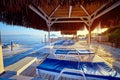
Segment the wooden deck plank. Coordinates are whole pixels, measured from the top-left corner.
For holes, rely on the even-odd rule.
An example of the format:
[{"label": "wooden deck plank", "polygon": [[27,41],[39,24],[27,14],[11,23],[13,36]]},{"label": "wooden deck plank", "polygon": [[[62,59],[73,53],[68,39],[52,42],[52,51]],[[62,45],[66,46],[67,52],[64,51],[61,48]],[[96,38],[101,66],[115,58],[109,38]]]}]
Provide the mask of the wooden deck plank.
[{"label": "wooden deck plank", "polygon": [[54,80],[55,78],[55,76],[53,75],[51,75],[49,80]]},{"label": "wooden deck plank", "polygon": [[[47,73],[41,73],[42,78],[46,80],[54,80],[55,79],[55,75],[45,74]],[[83,78],[78,79],[65,77],[62,76],[58,79],[61,80],[83,80]]]},{"label": "wooden deck plank", "polygon": [[32,80],[33,78],[34,77],[29,77],[20,75],[18,76],[16,75],[12,77],[9,79],[21,80]]},{"label": "wooden deck plank", "polygon": [[42,72],[43,75],[42,76],[44,80],[46,75],[43,73]]},{"label": "wooden deck plank", "polygon": [[5,70],[8,71],[12,71],[16,73],[16,75],[18,75],[28,67],[34,62],[38,59],[36,58],[31,57],[27,57],[9,66],[5,67]]},{"label": "wooden deck plank", "polygon": [[48,73],[45,78],[46,79],[50,80],[48,79],[50,79],[50,75]]},{"label": "wooden deck plank", "polygon": [[66,80],[66,78],[65,77],[61,77],[61,80]]},{"label": "wooden deck plank", "polygon": [[29,67],[20,74],[21,75],[33,77],[37,77],[36,71],[36,67],[35,66],[31,66]]}]

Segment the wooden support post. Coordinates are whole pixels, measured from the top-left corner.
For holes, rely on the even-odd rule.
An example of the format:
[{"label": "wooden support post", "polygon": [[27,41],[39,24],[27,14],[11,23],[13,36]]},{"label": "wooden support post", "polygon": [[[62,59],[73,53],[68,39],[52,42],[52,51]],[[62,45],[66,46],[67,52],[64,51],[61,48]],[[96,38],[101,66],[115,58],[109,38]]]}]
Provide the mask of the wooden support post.
[{"label": "wooden support post", "polygon": [[1,37],[1,31],[0,34],[0,73],[1,75],[4,71],[4,67],[3,58],[2,48]]},{"label": "wooden support post", "polygon": [[91,27],[93,23],[94,20],[89,19],[88,28],[88,32],[89,30],[88,35],[88,47],[90,50],[91,44]]},{"label": "wooden support post", "polygon": [[44,37],[44,41],[46,44],[46,33]]},{"label": "wooden support post", "polygon": [[46,22],[48,29],[48,44],[51,45],[50,42],[50,30],[51,26],[50,23],[48,23]]},{"label": "wooden support post", "polygon": [[50,26],[48,26],[48,41],[49,45],[51,45],[50,42]]},{"label": "wooden support post", "polygon": [[91,31],[90,27],[92,26],[89,26],[89,30],[88,39],[88,46],[90,49],[91,41]]},{"label": "wooden support post", "polygon": [[[50,30],[51,26],[50,23],[47,23],[48,31],[48,42],[49,46],[51,46],[50,37]],[[51,47],[49,50],[49,53],[51,53]]]}]

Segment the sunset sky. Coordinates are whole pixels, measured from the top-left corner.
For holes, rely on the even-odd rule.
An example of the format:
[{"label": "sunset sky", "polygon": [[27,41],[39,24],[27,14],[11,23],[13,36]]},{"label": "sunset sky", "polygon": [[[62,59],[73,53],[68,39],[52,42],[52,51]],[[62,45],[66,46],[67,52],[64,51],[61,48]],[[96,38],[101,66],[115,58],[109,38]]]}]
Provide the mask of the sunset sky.
[{"label": "sunset sky", "polygon": [[[48,32],[41,30],[34,29],[30,28],[26,28],[22,26],[10,25],[8,25],[4,23],[0,22],[0,30],[2,35],[33,35],[37,36],[35,35],[43,36],[48,34]],[[51,35],[55,34],[59,36],[60,34],[60,32],[51,32]]]}]

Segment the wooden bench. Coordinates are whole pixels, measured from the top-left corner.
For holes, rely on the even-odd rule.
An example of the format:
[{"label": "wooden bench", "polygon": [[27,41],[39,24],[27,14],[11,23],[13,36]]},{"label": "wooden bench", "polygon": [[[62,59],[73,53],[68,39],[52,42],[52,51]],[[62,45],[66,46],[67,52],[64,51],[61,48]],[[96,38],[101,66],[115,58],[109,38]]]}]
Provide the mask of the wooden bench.
[{"label": "wooden bench", "polygon": [[25,58],[9,66],[5,67],[5,71],[9,71],[15,73],[17,75],[18,75],[27,68],[33,63],[37,60],[37,58],[31,57],[25,57]]}]

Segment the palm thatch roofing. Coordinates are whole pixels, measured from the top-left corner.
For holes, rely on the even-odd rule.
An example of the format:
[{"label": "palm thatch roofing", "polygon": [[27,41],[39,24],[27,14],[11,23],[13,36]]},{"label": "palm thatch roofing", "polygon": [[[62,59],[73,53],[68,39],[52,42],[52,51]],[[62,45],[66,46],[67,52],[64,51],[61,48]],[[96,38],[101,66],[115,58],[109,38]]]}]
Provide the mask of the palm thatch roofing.
[{"label": "palm thatch roofing", "polygon": [[24,26],[25,27],[48,31],[48,30],[55,31],[62,31],[62,33],[75,34],[77,30],[83,29],[84,24],[85,25],[88,27],[90,26],[90,30],[93,30],[100,21],[102,25],[102,27],[108,26],[106,27],[110,27],[112,25],[119,25],[120,23],[120,0],[0,0],[0,21],[7,23],[7,24]]}]

